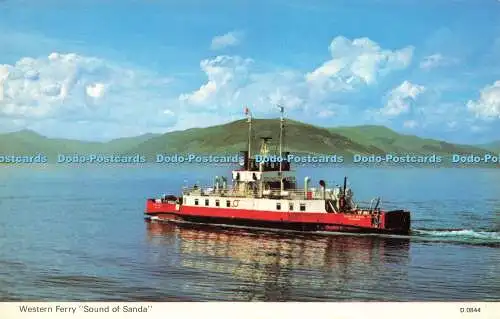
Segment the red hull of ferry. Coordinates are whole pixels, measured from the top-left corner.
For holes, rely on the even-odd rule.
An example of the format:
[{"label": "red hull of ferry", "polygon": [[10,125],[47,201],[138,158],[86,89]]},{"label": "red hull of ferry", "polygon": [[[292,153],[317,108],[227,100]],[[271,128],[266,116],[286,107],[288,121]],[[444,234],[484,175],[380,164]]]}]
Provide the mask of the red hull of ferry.
[{"label": "red hull of ferry", "polygon": [[157,202],[153,199],[148,199],[146,207],[145,218],[168,222],[181,222],[215,224],[229,226],[239,226],[307,231],[330,231],[364,233],[377,233],[408,234],[410,229],[410,213],[402,210],[382,212],[378,215],[366,215],[351,213],[338,213],[284,212],[253,210],[216,207],[198,207],[178,205],[167,202]]}]

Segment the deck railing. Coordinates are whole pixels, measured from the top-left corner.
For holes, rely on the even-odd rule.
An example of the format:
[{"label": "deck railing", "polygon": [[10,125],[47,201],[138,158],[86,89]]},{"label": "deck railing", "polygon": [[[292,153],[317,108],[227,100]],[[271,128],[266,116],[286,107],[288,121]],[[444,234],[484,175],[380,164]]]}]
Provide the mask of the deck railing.
[{"label": "deck railing", "polygon": [[[225,189],[215,189],[212,187],[192,187],[183,189],[183,195],[194,195],[206,197],[238,197],[242,198],[255,197],[259,197],[259,192],[251,190],[243,191],[234,190],[231,186]],[[311,188],[306,193],[304,189],[285,190],[282,192],[278,189],[269,189],[263,191],[263,198],[272,198],[295,199],[323,199],[323,194],[321,189]],[[378,198],[375,198],[370,201],[360,201],[352,202],[352,207],[356,209],[369,210],[375,209],[374,204]],[[326,199],[331,199],[331,189],[326,189]],[[378,208],[380,210],[380,204]]]},{"label": "deck railing", "polygon": [[[183,195],[215,196],[240,197],[259,197],[259,190],[250,190],[242,191],[231,188],[221,189],[216,189],[212,187],[192,187],[188,188],[183,188]],[[297,199],[301,198],[316,199],[321,199],[322,195],[321,191],[317,190],[308,190],[307,195],[304,189],[300,189],[286,190],[282,191],[279,189],[265,189],[262,193],[262,197],[284,198]]]}]

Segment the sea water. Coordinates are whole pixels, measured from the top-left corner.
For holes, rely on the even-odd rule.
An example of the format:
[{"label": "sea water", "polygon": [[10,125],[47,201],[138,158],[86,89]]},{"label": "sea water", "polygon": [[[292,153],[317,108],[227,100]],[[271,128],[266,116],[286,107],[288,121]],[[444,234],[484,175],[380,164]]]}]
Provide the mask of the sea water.
[{"label": "sea water", "polygon": [[344,175],[348,176],[356,199],[369,201],[375,196],[382,196],[381,205],[389,209],[402,208],[412,210],[412,236],[391,236],[332,234],[310,235],[203,227],[179,227],[144,222],[143,215],[146,198],[163,194],[176,193],[185,185],[212,183],[214,175],[229,175],[227,167],[173,166],[67,166],[48,165],[37,167],[1,167],[0,172],[0,300],[124,300],[129,301],[152,300],[162,301],[207,300],[256,301],[296,301],[381,300],[396,301],[419,300],[500,300],[500,169],[430,169],[301,167],[297,172],[299,183],[307,176],[312,176],[311,188],[321,179],[327,180],[327,186],[342,183]]}]

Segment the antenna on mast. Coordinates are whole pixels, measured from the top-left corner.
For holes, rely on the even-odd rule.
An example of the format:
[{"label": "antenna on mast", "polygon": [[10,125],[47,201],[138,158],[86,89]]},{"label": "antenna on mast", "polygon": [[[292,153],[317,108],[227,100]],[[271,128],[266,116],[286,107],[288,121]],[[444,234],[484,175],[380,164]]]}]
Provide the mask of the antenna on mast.
[{"label": "antenna on mast", "polygon": [[248,147],[248,156],[246,166],[246,170],[250,170],[251,168],[251,149],[252,129],[252,120],[251,113],[248,107],[245,107],[245,114],[247,117],[247,122],[249,127],[248,138],[248,143],[247,141]]},{"label": "antenna on mast", "polygon": [[279,151],[279,156],[280,160],[279,167],[280,185],[280,189],[282,193],[283,192],[284,188],[282,173],[283,157],[282,159],[283,154],[283,150],[284,126],[284,106],[281,104],[276,104],[276,105],[280,110],[281,115],[280,118],[280,130]]}]

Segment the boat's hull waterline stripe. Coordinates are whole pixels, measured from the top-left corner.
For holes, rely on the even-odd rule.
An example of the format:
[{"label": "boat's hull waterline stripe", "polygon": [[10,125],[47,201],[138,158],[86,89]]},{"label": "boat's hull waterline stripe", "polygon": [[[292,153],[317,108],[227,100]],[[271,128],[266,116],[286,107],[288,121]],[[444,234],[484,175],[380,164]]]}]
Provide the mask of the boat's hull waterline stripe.
[{"label": "boat's hull waterline stripe", "polygon": [[[146,213],[146,217],[155,217],[162,221],[183,222],[243,226],[264,228],[283,229],[301,231],[325,231],[382,233],[405,234],[409,233],[409,216],[405,220],[405,212],[400,211],[392,212],[382,212],[378,220],[374,220],[375,216],[365,215],[345,214],[296,212],[292,213],[284,212],[242,210],[218,208],[181,206],[176,210],[176,204],[162,203],[161,207],[154,205],[148,206]],[[394,227],[387,228],[385,220],[387,215],[395,216],[398,220]]]}]

